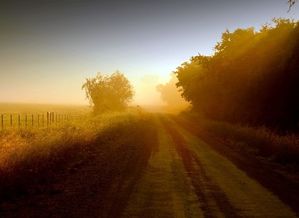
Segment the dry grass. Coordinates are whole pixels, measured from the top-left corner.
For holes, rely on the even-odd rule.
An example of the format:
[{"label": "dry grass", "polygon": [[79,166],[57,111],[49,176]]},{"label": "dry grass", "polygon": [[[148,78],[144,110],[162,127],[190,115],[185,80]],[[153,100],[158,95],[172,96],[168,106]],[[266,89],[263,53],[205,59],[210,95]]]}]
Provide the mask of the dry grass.
[{"label": "dry grass", "polygon": [[109,149],[100,148],[106,143],[110,143],[117,139],[119,135],[126,135],[131,138],[135,136],[129,133],[137,134],[132,130],[137,128],[140,131],[145,131],[144,127],[145,117],[131,113],[116,113],[114,114],[109,114],[97,117],[85,117],[84,119],[75,121],[56,128],[42,129],[8,130],[0,133],[0,192],[1,200],[5,200],[33,192],[38,192],[40,185],[50,183],[58,173],[67,169],[73,162],[83,162],[91,157],[95,149],[100,149],[104,156]]},{"label": "dry grass", "polygon": [[79,105],[69,105],[39,104],[35,104],[15,103],[0,103],[0,114],[3,113],[35,113],[33,114],[41,113],[45,113],[50,111],[53,112],[63,114],[69,114],[74,115],[81,114],[79,115],[85,114],[91,111],[91,109],[89,106]]},{"label": "dry grass", "polygon": [[278,163],[286,165],[294,165],[299,166],[299,136],[295,134],[289,134],[281,135],[265,127],[256,127],[244,126],[223,122],[207,120],[201,117],[195,115],[191,115],[193,120],[197,120],[200,127],[204,130],[226,141],[228,145],[229,145],[235,149],[242,150]]}]

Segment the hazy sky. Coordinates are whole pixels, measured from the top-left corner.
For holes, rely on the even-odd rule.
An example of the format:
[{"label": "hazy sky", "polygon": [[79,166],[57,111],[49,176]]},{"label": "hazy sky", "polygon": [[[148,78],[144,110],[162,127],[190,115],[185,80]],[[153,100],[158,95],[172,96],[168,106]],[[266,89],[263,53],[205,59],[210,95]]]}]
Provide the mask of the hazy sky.
[{"label": "hazy sky", "polygon": [[291,12],[287,13],[288,8],[287,0],[214,0],[203,1],[199,0],[127,0],[107,1],[85,0],[28,0],[24,1],[12,0],[1,0],[0,17],[0,102],[72,103],[77,104],[88,103],[81,88],[84,78],[92,76],[99,72],[109,73],[119,70],[125,73],[135,86],[136,95],[135,99],[136,103],[153,102],[159,102],[155,87],[158,82],[165,82],[173,70],[183,62],[189,59],[193,55],[200,54],[212,54],[214,45],[221,38],[221,33],[227,29],[233,30],[239,27],[254,27],[258,28],[263,24],[269,22],[275,17],[282,17],[299,19],[299,5],[295,5]]}]

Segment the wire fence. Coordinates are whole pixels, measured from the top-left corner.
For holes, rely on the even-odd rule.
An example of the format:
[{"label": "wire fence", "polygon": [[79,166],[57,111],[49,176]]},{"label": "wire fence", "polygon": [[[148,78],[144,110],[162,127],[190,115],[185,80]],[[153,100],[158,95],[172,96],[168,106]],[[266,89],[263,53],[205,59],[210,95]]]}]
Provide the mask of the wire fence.
[{"label": "wire fence", "polygon": [[62,114],[51,112],[45,112],[47,113],[43,113],[33,114],[34,113],[28,114],[29,113],[24,114],[8,113],[0,114],[0,131],[2,130],[16,128],[42,128],[61,125],[71,120],[71,115],[69,114]]}]

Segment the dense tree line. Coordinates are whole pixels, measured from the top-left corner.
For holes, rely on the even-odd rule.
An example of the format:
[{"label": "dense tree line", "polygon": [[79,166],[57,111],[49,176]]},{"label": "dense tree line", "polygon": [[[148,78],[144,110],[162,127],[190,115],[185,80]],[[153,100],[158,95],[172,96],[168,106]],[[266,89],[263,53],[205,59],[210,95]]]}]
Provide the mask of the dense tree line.
[{"label": "dense tree line", "polygon": [[204,56],[200,55],[193,57],[188,61],[179,66],[175,72],[179,81],[176,85],[182,89],[182,96],[188,101],[192,103],[194,110],[201,112],[209,118],[220,120],[257,125],[264,125],[281,129],[297,129],[299,120],[299,23],[284,19],[275,19],[272,25],[265,25],[257,32],[253,28],[243,29],[238,29],[233,32],[225,31],[222,36],[222,40],[215,46],[215,53],[211,56]]}]

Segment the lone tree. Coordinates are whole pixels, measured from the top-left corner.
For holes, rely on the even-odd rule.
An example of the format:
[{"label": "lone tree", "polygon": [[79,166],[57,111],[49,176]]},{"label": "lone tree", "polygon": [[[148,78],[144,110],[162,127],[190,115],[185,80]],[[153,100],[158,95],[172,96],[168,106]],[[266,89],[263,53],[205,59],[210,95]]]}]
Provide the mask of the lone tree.
[{"label": "lone tree", "polygon": [[124,110],[132,99],[134,93],[131,85],[128,79],[127,79],[121,72],[117,71],[111,75],[107,75],[100,73],[97,74],[96,77],[86,79],[86,80],[82,87],[86,92],[86,96],[93,108],[94,113],[97,114],[109,111],[119,111]]}]

